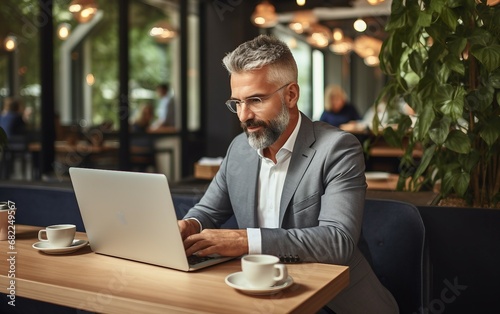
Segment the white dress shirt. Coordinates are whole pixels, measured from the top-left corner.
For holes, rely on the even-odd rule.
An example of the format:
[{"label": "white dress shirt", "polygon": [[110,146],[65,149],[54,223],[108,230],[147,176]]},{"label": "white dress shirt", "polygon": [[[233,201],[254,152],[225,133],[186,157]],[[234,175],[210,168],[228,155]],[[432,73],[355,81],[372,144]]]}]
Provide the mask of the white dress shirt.
[{"label": "white dress shirt", "polygon": [[248,243],[249,249],[249,254],[260,254],[262,250],[261,247],[261,235],[260,228],[280,228],[279,217],[280,201],[286,176],[290,162],[291,157],[301,122],[301,117],[299,114],[299,118],[294,130],[288,139],[278,152],[276,156],[277,163],[268,158],[264,157],[262,149],[256,150],[261,159],[261,166],[259,175],[258,190],[258,204],[257,213],[259,228],[247,228]]}]

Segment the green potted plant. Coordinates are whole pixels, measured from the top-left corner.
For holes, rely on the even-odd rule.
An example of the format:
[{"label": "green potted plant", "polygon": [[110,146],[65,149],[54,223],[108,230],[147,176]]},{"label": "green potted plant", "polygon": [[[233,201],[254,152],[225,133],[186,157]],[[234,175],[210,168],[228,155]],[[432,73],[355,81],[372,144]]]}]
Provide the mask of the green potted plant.
[{"label": "green potted plant", "polygon": [[[405,152],[400,164],[401,173],[398,188],[418,191],[424,187],[435,188],[437,184],[442,198],[455,194],[472,206],[491,207],[499,204],[500,196],[500,0],[433,0],[413,1],[393,0],[391,12],[386,28],[388,36],[383,44],[380,56],[380,67],[389,79],[377,102],[384,99],[388,111],[397,108],[402,100],[412,108],[415,113],[413,122],[408,115],[398,115],[392,127],[381,128],[379,118],[375,115],[372,129],[378,135],[382,135],[389,144],[403,148]],[[417,145],[423,149],[422,159],[416,160],[412,157],[412,152]]]}]

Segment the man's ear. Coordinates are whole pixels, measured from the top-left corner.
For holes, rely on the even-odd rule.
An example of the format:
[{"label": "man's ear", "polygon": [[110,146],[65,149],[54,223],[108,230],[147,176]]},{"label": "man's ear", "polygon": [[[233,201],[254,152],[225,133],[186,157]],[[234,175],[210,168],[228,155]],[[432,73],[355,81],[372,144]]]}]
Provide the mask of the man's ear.
[{"label": "man's ear", "polygon": [[287,87],[287,91],[285,95],[286,103],[287,103],[289,108],[292,108],[296,106],[299,98],[300,92],[299,85],[296,83],[292,83]]}]

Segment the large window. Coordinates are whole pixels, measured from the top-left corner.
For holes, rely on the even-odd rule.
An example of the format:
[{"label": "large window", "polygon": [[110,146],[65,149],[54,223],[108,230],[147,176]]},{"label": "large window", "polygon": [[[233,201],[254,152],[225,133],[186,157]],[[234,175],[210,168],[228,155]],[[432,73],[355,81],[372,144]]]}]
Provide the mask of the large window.
[{"label": "large window", "polygon": [[[0,105],[5,97],[13,96],[19,98],[22,104],[22,109],[26,114],[26,118],[30,128],[35,128],[39,126],[40,120],[39,110],[40,104],[40,76],[39,43],[39,34],[38,27],[45,21],[43,15],[39,17],[37,1],[3,0],[0,9],[0,42],[2,45],[0,55]],[[13,51],[7,51],[5,44],[9,38],[14,39],[15,45]]]},{"label": "large window", "polygon": [[[119,39],[118,34],[118,0],[98,1],[98,13],[89,21],[77,22],[69,10],[70,1],[54,0],[53,11],[54,41],[54,56],[55,110],[63,125],[73,125],[84,127],[106,123],[117,129],[119,119],[118,106]],[[199,129],[199,20],[196,10],[196,1],[190,1],[188,23],[188,73],[181,73],[179,60],[180,56],[179,1],[162,1],[156,2],[140,0],[130,0],[129,5],[129,100],[132,117],[142,103],[150,103],[156,106],[156,85],[165,82],[170,83],[172,93],[178,99],[177,122],[181,121],[180,76],[187,75],[188,93],[188,128],[193,131]],[[48,20],[43,11],[40,15],[38,0],[3,0],[0,11],[0,105],[5,97],[15,96],[21,99],[30,114],[28,120],[30,127],[36,130],[40,128],[40,36],[39,27]],[[175,32],[174,38],[168,41],[156,39],[150,35],[151,28],[168,23]],[[7,51],[3,45],[4,39],[15,38],[16,46],[13,51]],[[66,36],[59,36],[59,29],[67,30]]]},{"label": "large window", "polygon": [[[118,112],[119,92],[118,76],[119,74],[118,1],[101,1],[99,5],[99,12],[91,21],[84,24],[77,24],[71,34],[62,45],[61,58],[58,64],[62,74],[60,85],[67,85],[70,92],[64,97],[66,87],[62,90],[59,105],[63,114],[63,121],[67,123],[76,123],[83,127],[93,125],[107,125],[117,129],[120,116]],[[132,118],[140,106],[147,103],[156,105],[155,87],[161,83],[169,83],[175,96],[178,86],[178,70],[175,62],[178,37],[168,40],[157,39],[150,35],[151,28],[168,24],[177,29],[175,23],[177,12],[176,8],[171,6],[155,7],[138,0],[130,1],[129,12],[129,101]]]},{"label": "large window", "polygon": [[298,103],[299,109],[310,118],[315,119],[318,114],[319,107],[323,108],[324,70],[323,53],[313,48],[299,37],[287,30],[276,26],[273,33],[282,40],[287,43],[297,63],[298,69],[298,83],[300,87],[300,97]]}]

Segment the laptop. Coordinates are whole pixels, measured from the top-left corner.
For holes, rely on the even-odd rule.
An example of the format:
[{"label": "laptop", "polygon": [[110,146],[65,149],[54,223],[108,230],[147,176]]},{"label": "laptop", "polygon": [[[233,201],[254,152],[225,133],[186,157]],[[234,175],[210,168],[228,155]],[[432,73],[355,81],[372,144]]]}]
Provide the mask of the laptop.
[{"label": "laptop", "polygon": [[[182,239],[178,227],[176,215],[167,179],[164,174],[157,174],[81,168],[71,167],[69,171],[76,197],[91,249],[97,253],[142,262],[184,271],[193,271],[229,260],[233,257],[213,257],[208,258],[186,257]],[[190,259],[198,259],[189,263]]]}]

